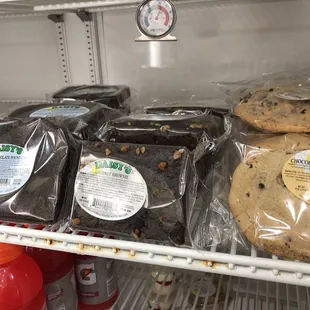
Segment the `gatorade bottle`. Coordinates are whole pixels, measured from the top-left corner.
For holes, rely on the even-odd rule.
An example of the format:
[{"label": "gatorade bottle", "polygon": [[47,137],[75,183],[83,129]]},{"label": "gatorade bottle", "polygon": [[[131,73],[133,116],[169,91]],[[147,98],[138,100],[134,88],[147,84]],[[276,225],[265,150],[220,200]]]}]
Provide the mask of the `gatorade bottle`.
[{"label": "gatorade bottle", "polygon": [[76,291],[76,287],[74,269],[74,262],[75,258],[73,254],[69,253],[27,247],[27,254],[31,256],[38,264],[43,274],[43,279],[46,296],[48,310],[78,310],[78,300]]},{"label": "gatorade bottle", "polygon": [[78,290],[80,310],[103,310],[110,309],[117,299],[118,295],[117,283],[115,275],[114,264],[114,260],[89,256],[82,256],[78,255],[76,258],[76,275]]},{"label": "gatorade bottle", "polygon": [[41,272],[39,268],[32,258],[24,253],[24,247],[4,243],[0,243],[0,309],[11,310],[47,310],[46,306],[45,293],[43,287],[43,280]]}]

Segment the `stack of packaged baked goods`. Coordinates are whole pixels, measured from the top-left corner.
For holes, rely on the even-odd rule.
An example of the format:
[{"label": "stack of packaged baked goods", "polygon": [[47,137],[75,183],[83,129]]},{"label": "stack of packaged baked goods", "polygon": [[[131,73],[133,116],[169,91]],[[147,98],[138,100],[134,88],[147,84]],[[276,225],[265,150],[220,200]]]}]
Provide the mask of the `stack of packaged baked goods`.
[{"label": "stack of packaged baked goods", "polygon": [[73,192],[75,175],[77,168],[78,158],[80,150],[77,141],[82,140],[98,140],[95,135],[99,128],[107,121],[125,115],[128,111],[122,108],[110,107],[105,104],[114,101],[110,93],[108,101],[88,102],[84,100],[61,100],[61,103],[32,103],[26,102],[13,108],[5,113],[4,118],[0,118],[0,221],[18,222],[23,224],[46,225],[63,224],[67,219],[70,213],[71,192]]},{"label": "stack of packaged baked goods", "polygon": [[71,227],[89,231],[109,233],[139,239],[153,240],[181,245],[185,243],[188,225],[190,221],[196,199],[198,180],[201,179],[229,135],[230,128],[222,117],[205,113],[183,113],[175,115],[158,113],[156,114],[136,114],[119,118],[108,122],[98,131],[97,136],[103,142],[81,142],[82,151],[80,157],[80,163],[76,179],[71,219]]},{"label": "stack of packaged baked goods", "polygon": [[310,215],[310,136],[306,133],[310,133],[310,84],[308,78],[283,76],[278,74],[265,77],[262,87],[240,84],[241,91],[233,91],[234,111],[234,129],[233,142],[237,156],[237,162],[232,159],[230,163],[233,169],[229,197],[229,206],[234,218],[250,242],[258,248],[278,256],[297,260],[310,261],[310,229],[308,223]]}]

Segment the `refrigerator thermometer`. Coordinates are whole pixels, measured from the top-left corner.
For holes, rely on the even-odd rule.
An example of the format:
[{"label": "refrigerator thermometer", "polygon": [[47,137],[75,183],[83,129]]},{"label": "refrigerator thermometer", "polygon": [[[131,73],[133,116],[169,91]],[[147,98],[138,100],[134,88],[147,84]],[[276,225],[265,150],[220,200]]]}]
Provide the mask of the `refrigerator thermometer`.
[{"label": "refrigerator thermometer", "polygon": [[150,38],[155,39],[160,39],[166,37],[173,29],[175,25],[177,17],[176,10],[174,6],[170,0],[143,0],[138,7],[136,15],[136,20],[139,31],[144,35]]}]

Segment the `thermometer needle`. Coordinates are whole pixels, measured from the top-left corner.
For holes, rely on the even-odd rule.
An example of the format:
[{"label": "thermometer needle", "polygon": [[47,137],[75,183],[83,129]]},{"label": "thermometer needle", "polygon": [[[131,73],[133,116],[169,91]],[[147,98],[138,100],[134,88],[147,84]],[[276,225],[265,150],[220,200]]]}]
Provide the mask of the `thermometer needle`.
[{"label": "thermometer needle", "polygon": [[155,19],[156,20],[158,20],[160,12],[162,11],[159,9],[158,13]]}]

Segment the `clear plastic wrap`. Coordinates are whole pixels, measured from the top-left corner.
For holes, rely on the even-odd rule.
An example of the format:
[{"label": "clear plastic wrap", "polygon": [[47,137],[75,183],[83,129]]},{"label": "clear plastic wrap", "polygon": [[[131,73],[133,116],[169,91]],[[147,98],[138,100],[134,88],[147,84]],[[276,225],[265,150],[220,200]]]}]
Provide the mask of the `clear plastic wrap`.
[{"label": "clear plastic wrap", "polygon": [[96,140],[95,134],[98,130],[106,121],[115,119],[124,115],[125,111],[110,108],[103,104],[80,101],[71,101],[65,100],[59,105],[54,105],[50,103],[41,103],[29,104],[11,111],[9,117],[24,119],[27,118],[45,118],[57,126],[65,125],[67,129],[76,136],[84,140]]},{"label": "clear plastic wrap", "polygon": [[95,102],[99,103],[104,104],[109,107],[115,109],[122,109],[129,110],[130,106],[130,102],[131,92],[129,86],[119,85],[115,86],[109,85],[79,85],[77,86],[70,86],[62,89],[54,94],[53,95],[53,99],[61,101],[68,99],[73,100],[82,100],[90,102]]},{"label": "clear plastic wrap", "polygon": [[47,224],[52,224],[56,222],[63,204],[65,189],[65,182],[68,153],[68,144],[64,132],[47,121],[39,119],[24,121],[5,119],[0,121],[0,219],[4,221],[10,221],[26,223]]},{"label": "clear plastic wrap", "polygon": [[244,121],[258,129],[266,132],[281,133],[295,132],[304,133],[310,132],[310,122],[309,124],[310,112],[309,106],[310,100],[310,74],[306,72],[298,73],[293,73],[281,72],[283,73],[264,74],[261,79],[254,81],[243,81],[232,83],[218,83],[218,86],[229,95],[233,104],[233,112]]},{"label": "clear plastic wrap", "polygon": [[146,114],[150,114],[171,115],[199,115],[206,114],[220,116],[224,114],[227,114],[229,107],[225,108],[208,107],[207,103],[205,102],[199,104],[199,102],[182,102],[182,104],[173,103],[168,105],[167,104],[162,106],[159,105],[147,107],[143,110]]},{"label": "clear plastic wrap", "polygon": [[[195,203],[187,213],[187,220],[189,243],[195,247],[204,248],[212,244],[224,243],[223,239],[231,240],[232,236],[232,231],[236,231],[236,226],[228,209],[227,203],[222,209],[224,213],[215,204],[213,210],[210,204],[212,199],[212,195],[216,196],[221,190],[215,193],[213,187],[215,182],[210,176],[221,160],[224,154],[224,148],[231,131],[231,121],[229,115],[221,114],[217,116],[205,114],[199,115],[133,115],[128,117],[124,117],[110,122],[99,132],[98,136],[105,141],[146,143],[157,145],[182,145],[188,148],[191,152],[192,156],[193,174],[190,178],[190,188],[195,189],[195,193],[191,197],[195,196]],[[225,222],[222,225],[215,228],[218,232],[219,236],[212,232],[209,225],[218,225],[221,220]],[[210,224],[210,217],[212,217],[212,224]],[[213,211],[218,213],[213,216]]]},{"label": "clear plastic wrap", "polygon": [[249,135],[249,139],[240,139],[240,134],[234,142],[239,156],[239,163],[232,175],[232,181],[229,197],[229,204],[232,214],[249,241],[258,248],[278,256],[296,260],[310,261],[310,250],[309,241],[310,230],[308,225],[310,212],[310,136],[305,134],[290,133],[278,135]]},{"label": "clear plastic wrap", "polygon": [[209,160],[205,155],[210,154],[216,151],[221,140],[225,140],[227,133],[225,126],[226,121],[224,116],[220,117],[205,114],[199,115],[153,115],[137,114],[120,118],[110,122],[100,129],[97,135],[101,140],[106,141],[124,143],[132,143],[156,145],[167,145],[176,146],[180,145],[184,146],[193,152],[193,157],[195,165],[199,162],[200,168],[198,169],[199,175],[199,179],[203,179],[207,170],[205,166]]},{"label": "clear plastic wrap", "polygon": [[101,232],[130,237],[174,243],[179,245],[185,242],[186,214],[191,207],[191,194],[195,195],[195,189],[191,189],[189,184],[189,176],[193,175],[189,151],[183,146],[156,146],[152,145],[108,142],[80,142],[82,146],[80,161],[75,183],[75,191],[71,217],[71,227],[93,232]]}]

